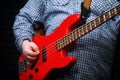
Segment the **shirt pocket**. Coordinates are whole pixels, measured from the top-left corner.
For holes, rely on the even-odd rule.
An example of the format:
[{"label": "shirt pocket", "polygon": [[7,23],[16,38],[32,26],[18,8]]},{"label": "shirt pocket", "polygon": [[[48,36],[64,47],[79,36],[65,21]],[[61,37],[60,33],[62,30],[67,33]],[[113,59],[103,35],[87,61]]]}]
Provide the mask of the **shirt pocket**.
[{"label": "shirt pocket", "polygon": [[68,4],[70,0],[51,0],[52,5],[57,6],[63,6]]}]

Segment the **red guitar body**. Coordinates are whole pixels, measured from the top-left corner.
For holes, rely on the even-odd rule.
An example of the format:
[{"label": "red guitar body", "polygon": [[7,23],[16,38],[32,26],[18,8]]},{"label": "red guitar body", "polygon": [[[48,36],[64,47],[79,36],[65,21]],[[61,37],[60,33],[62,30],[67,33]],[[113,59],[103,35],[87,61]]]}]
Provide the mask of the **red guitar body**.
[{"label": "red guitar body", "polygon": [[[54,70],[54,69],[58,69],[57,70],[66,68],[75,63],[77,59],[76,58],[71,56],[67,56],[67,54],[68,50],[72,48],[70,45],[75,45],[75,42],[73,42],[69,45],[68,45],[62,49],[58,50],[57,51],[56,44],[57,40],[58,40],[63,37],[70,33],[74,29],[82,24],[82,22],[80,18],[80,14],[74,14],[65,19],[62,23],[54,32],[49,35],[45,36],[35,35],[33,38],[33,42],[35,42],[39,48],[40,52],[40,54],[38,59],[35,64],[34,64],[32,68],[31,68],[25,64],[24,65],[24,66],[26,69],[19,73],[19,79],[22,80],[47,80],[45,79],[49,80],[48,76],[50,72]],[[22,66],[21,63],[24,62],[24,57],[21,55],[20,54],[19,61],[19,66]]]}]

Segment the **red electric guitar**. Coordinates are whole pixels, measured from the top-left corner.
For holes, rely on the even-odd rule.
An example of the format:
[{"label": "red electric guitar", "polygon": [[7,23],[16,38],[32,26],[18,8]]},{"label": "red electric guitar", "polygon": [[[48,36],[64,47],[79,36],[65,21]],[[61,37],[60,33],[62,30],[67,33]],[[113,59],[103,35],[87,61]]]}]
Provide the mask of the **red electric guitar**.
[{"label": "red electric guitar", "polygon": [[70,48],[72,48],[71,46],[75,45],[75,40],[83,36],[92,30],[96,28],[110,19],[116,15],[120,13],[120,4],[111,9],[99,16],[95,19],[87,23],[82,25],[82,21],[80,15],[81,14],[74,14],[65,19],[59,27],[51,34],[47,36],[43,36],[37,35],[33,37],[33,42],[35,42],[39,48],[40,52],[40,53],[39,57],[35,63],[31,66],[26,65],[26,62],[23,56],[21,55],[20,54],[19,61],[19,79],[22,80],[49,80],[48,75],[54,70],[58,70],[66,68],[76,63],[77,59],[75,57],[71,56],[67,56],[67,53]]}]

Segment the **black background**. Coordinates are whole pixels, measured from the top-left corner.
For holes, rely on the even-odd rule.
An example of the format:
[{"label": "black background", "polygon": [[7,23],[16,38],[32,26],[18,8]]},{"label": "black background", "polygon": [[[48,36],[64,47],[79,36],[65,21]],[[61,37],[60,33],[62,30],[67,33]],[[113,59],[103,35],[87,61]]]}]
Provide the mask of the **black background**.
[{"label": "black background", "polygon": [[[15,16],[19,11],[20,7],[21,9],[27,1],[28,0],[0,0],[0,80],[18,80],[18,61],[19,53],[18,53],[14,43],[14,38],[12,29],[15,18]],[[119,58],[120,55],[118,55],[117,55],[116,59],[113,70],[113,74],[114,73],[116,74],[112,75],[114,78],[114,80],[120,80],[119,78],[120,68],[119,70],[120,66],[120,61],[119,63],[120,58],[119,60],[120,56]],[[120,50],[118,50],[116,51],[120,54]],[[120,44],[119,41],[118,43]]]},{"label": "black background", "polygon": [[23,7],[27,0],[0,0],[0,80],[18,80],[18,65],[17,67],[19,53],[17,52],[14,42],[14,38],[12,29],[15,18],[15,16],[19,11],[19,9]]}]

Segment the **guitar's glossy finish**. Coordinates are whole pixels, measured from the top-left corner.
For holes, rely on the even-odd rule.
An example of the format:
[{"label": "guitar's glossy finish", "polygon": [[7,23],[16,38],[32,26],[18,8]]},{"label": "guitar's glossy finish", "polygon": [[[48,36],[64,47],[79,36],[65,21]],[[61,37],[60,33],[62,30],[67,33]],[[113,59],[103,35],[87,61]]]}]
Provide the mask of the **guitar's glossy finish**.
[{"label": "guitar's glossy finish", "polygon": [[[47,76],[49,73],[50,72],[55,69],[59,69],[58,70],[63,68],[67,68],[68,66],[73,65],[76,61],[77,59],[76,58],[71,56],[67,56],[68,47],[71,48],[69,45],[67,45],[63,48],[59,50],[57,48],[57,41],[63,37],[64,37],[68,34],[76,27],[80,26],[82,22],[80,19],[80,15],[78,14],[73,14],[63,21],[61,25],[51,34],[47,36],[43,36],[37,35],[33,37],[33,42],[35,42],[39,48],[40,52],[39,58],[38,59],[32,68],[31,70],[30,67],[25,64],[25,61],[23,56],[21,55],[19,59],[19,76],[20,80],[44,80]],[[73,41],[72,44],[74,43]]]},{"label": "guitar's glossy finish", "polygon": [[[75,40],[83,36],[96,28],[110,19],[116,15],[120,13],[120,4],[118,5],[104,13],[93,20],[81,26],[82,22],[81,18],[79,14],[74,14],[70,16],[62,22],[62,24],[51,34],[47,36],[41,36],[37,35],[33,37],[33,41],[38,45],[40,52],[39,58],[38,59],[30,69],[30,67],[26,65],[26,61],[25,61],[23,56],[21,55],[19,59],[19,74],[20,80],[45,80],[47,77],[47,80],[49,80],[48,75],[51,71],[55,69],[58,70],[66,68],[71,65],[73,65],[76,61],[77,59],[75,57],[69,56],[67,54],[68,50],[74,47]],[[76,28],[77,27],[79,28]]]}]

